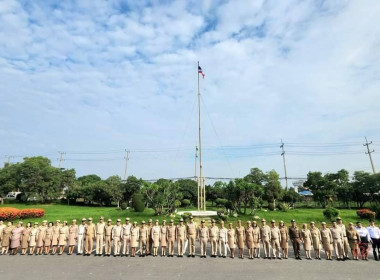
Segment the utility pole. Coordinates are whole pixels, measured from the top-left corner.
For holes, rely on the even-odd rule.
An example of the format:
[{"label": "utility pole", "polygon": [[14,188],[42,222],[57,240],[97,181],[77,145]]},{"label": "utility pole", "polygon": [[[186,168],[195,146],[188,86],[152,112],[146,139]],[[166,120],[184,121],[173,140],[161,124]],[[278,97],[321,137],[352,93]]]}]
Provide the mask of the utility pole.
[{"label": "utility pole", "polygon": [[195,167],[194,172],[195,170],[194,177],[196,183],[197,181],[197,193],[198,193],[197,198],[198,212],[200,209],[200,198],[199,194],[200,192],[200,188],[199,181],[197,175],[197,167],[198,151],[198,147],[196,144],[195,151]]},{"label": "utility pole", "polygon": [[63,157],[64,153],[65,155],[66,153],[62,151],[58,151],[58,152],[60,155],[59,160],[58,158],[59,162],[59,168],[61,168],[62,162],[63,161],[64,161]]},{"label": "utility pole", "polygon": [[124,157],[126,161],[125,165],[124,180],[128,179],[127,178],[127,170],[128,166],[129,156],[130,151],[126,150],[125,149],[126,155],[125,157]]},{"label": "utility pole", "polygon": [[373,173],[375,174],[376,173],[375,171],[374,164],[372,159],[372,155],[371,154],[375,152],[374,150],[370,151],[369,146],[371,143],[372,145],[372,141],[370,142],[369,143],[367,139],[365,136],[366,143],[362,145],[367,147],[367,152],[365,153],[369,155],[369,157]]},{"label": "utility pole", "polygon": [[8,166],[11,162],[10,163],[12,157],[13,159],[14,157],[15,156],[10,156],[9,155],[5,156],[7,159]]},{"label": "utility pole", "polygon": [[281,145],[280,147],[282,150],[281,156],[283,157],[284,170],[285,174],[286,187],[285,190],[288,190],[288,178],[287,173],[286,162],[285,155],[284,144],[281,138]]}]

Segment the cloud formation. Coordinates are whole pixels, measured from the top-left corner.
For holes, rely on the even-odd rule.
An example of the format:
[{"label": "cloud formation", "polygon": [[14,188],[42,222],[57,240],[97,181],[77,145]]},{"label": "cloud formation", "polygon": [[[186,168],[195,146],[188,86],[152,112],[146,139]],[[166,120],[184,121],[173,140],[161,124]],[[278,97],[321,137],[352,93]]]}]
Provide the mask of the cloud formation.
[{"label": "cloud formation", "polygon": [[[380,146],[379,118],[380,86],[380,4],[377,0],[355,1],[200,1],[30,1],[5,0],[0,2],[0,100],[2,107],[0,114],[0,155],[33,155],[46,153],[56,165],[57,151],[66,151],[64,167],[77,169],[78,175],[97,173],[105,177],[124,172],[124,149],[132,150],[128,173],[145,178],[193,176],[194,172],[194,147],[197,141],[197,60],[207,75],[201,82],[203,116],[204,166],[206,176],[234,177],[245,175],[254,165],[265,170],[275,169],[283,176],[279,145],[282,138],[287,149],[288,173],[291,177],[304,176],[310,169],[331,172],[341,169],[371,171],[362,143],[365,136],[375,141],[373,147]],[[294,143],[347,143],[343,145],[303,145]],[[380,168],[380,158],[374,153],[375,164]],[[69,153],[76,151],[89,151],[85,154]],[[321,156],[321,152],[340,152]]]}]

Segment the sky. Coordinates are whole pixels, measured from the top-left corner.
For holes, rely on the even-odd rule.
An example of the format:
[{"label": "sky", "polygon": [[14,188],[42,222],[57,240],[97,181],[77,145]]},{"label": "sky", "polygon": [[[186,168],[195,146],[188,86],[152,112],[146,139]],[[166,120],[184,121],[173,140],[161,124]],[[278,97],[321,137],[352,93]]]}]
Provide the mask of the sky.
[{"label": "sky", "polygon": [[150,1],[83,0],[79,1],[21,0],[0,0],[0,155],[4,161],[19,162],[26,156],[42,155],[51,158],[53,166],[59,166],[59,151],[63,152],[61,168],[76,168],[77,176],[97,174],[104,178],[113,175],[125,176],[125,150],[130,151],[127,174],[148,179],[190,177],[195,174],[195,147],[198,143],[197,65],[198,60],[206,77],[198,81],[201,95],[202,155],[204,176],[228,178],[245,176],[253,166],[266,171],[274,169],[284,178],[280,144],[284,142],[288,178],[306,177],[308,171],[335,172],[341,169],[371,171],[369,157],[365,153],[365,135],[370,141],[375,168],[380,171],[380,1],[311,0],[297,1],[258,0]]}]

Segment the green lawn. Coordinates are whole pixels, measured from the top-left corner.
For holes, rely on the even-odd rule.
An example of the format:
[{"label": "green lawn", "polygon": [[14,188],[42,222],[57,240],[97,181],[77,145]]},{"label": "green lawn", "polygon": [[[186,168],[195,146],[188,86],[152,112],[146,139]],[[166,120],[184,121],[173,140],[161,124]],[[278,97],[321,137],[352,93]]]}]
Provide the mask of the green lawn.
[{"label": "green lawn", "polygon": [[[31,222],[40,222],[43,220],[54,221],[58,219],[62,221],[66,220],[70,222],[73,219],[77,219],[78,223],[83,217],[87,218],[92,217],[96,222],[102,215],[106,219],[111,218],[115,222],[119,217],[123,222],[126,217],[130,217],[132,221],[136,221],[140,223],[143,220],[147,221],[149,218],[163,220],[169,220],[173,218],[177,224],[181,216],[177,215],[172,217],[169,216],[155,216],[153,209],[147,209],[142,213],[137,213],[132,210],[119,210],[114,207],[98,207],[76,206],[70,206],[58,204],[43,204],[37,205],[15,204],[5,204],[1,207],[14,207],[19,209],[32,208],[40,208],[45,209],[46,213],[44,217],[36,219],[30,219]],[[325,220],[322,213],[323,209],[315,209],[305,208],[303,209],[299,209],[289,210],[288,212],[276,211],[269,211],[261,210],[256,212],[255,215],[260,219],[264,218],[269,221],[275,218],[276,222],[283,220],[286,224],[290,224],[290,219],[295,219],[298,224],[314,221],[319,226],[320,223]],[[366,225],[369,221],[359,219],[356,214],[356,210],[339,210],[344,223],[353,222],[360,220]],[[239,219],[243,221],[254,220],[253,215],[241,215],[237,217],[230,216],[227,221],[235,223]],[[193,206],[192,208],[182,209],[178,211],[195,210]],[[216,208],[209,207],[208,210],[213,210]]]}]

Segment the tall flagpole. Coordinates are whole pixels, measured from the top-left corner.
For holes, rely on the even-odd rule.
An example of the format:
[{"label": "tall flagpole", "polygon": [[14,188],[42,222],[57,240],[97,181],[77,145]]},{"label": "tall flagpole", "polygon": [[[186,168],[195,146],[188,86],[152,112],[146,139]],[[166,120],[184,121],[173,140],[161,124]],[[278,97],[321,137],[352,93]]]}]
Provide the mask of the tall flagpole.
[{"label": "tall flagpole", "polygon": [[199,177],[200,193],[200,204],[201,205],[197,206],[205,211],[206,210],[205,199],[205,191],[203,174],[202,159],[202,150],[201,131],[201,99],[200,90],[199,71],[199,60],[198,62],[197,74],[198,88],[198,104],[199,130],[199,156],[200,172]]}]

